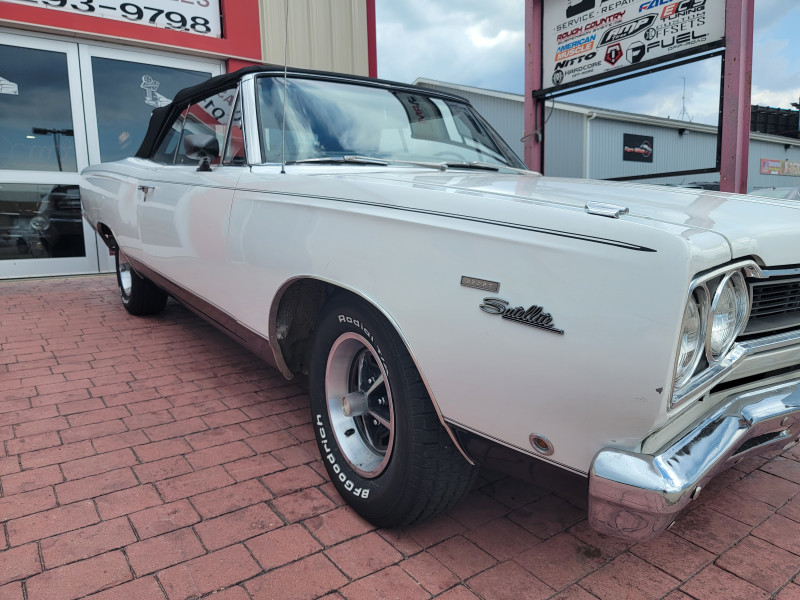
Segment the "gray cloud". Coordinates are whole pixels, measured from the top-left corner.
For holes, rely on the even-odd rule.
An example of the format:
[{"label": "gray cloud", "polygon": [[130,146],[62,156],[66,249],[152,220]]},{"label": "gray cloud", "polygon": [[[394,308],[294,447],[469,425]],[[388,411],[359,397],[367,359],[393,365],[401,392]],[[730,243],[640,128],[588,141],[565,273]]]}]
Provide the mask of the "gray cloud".
[{"label": "gray cloud", "polygon": [[[378,69],[381,77],[408,82],[420,77],[514,93],[524,93],[524,0],[405,0],[401,2],[377,0]],[[592,97],[600,106],[675,118],[681,107],[682,77],[686,77],[687,86],[686,97],[687,108],[698,122],[716,122],[719,93],[719,61],[707,61],[678,71],[671,70],[655,76],[637,79],[622,91],[604,87],[584,100],[588,103]],[[754,30],[753,102],[786,107],[800,95],[800,74],[795,66],[793,40],[800,21],[800,3],[783,0],[756,0]]]}]

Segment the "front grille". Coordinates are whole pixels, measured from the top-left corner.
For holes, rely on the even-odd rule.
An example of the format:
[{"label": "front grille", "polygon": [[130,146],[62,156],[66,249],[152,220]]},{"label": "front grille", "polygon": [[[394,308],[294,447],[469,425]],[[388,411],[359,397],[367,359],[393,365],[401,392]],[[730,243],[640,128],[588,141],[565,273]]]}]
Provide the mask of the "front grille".
[{"label": "front grille", "polygon": [[744,335],[748,336],[773,332],[800,326],[800,277],[761,281],[750,281],[752,300],[750,317]]}]

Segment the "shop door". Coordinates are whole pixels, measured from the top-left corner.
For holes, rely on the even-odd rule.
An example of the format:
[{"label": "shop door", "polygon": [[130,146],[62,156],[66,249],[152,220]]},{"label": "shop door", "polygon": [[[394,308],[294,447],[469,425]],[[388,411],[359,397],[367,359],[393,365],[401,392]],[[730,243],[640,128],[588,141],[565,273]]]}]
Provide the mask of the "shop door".
[{"label": "shop door", "polygon": [[80,95],[77,45],[57,41],[0,34],[0,277],[36,276],[97,271],[97,248],[94,235],[81,219],[79,187],[81,169],[88,165],[83,108]]},{"label": "shop door", "polygon": [[35,36],[0,33],[0,278],[96,273],[113,270],[113,257],[80,215],[80,171],[88,165],[120,159],[134,155],[144,135],[152,110],[169,102],[177,91],[223,72],[220,61],[187,60],[170,54],[132,51],[108,45],[81,44]]}]

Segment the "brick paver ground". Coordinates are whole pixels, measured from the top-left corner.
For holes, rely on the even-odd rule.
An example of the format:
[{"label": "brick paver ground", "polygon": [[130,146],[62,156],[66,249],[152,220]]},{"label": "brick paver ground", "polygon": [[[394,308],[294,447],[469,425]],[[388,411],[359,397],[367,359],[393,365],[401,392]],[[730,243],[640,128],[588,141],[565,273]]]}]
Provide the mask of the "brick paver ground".
[{"label": "brick paver ground", "polygon": [[216,600],[315,598],[357,599],[382,598],[619,600],[623,599],[800,600],[800,451],[795,449],[773,459],[752,458],[718,477],[701,495],[692,511],[656,540],[635,545],[596,534],[587,526],[585,511],[559,496],[492,473],[485,473],[472,493],[450,513],[406,530],[377,530],[346,508],[327,479],[314,443],[304,388],[283,378],[173,301],[158,318],[133,318],[120,305],[112,276],[0,282],[0,600],[22,600],[212,598]]}]

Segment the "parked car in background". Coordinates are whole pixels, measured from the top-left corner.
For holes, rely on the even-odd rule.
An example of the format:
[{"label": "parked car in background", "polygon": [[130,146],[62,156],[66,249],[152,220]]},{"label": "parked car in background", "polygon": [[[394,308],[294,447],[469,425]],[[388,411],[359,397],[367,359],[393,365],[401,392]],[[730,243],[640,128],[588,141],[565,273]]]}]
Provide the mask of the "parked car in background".
[{"label": "parked car in background", "polygon": [[407,525],[452,507],[469,488],[481,463],[548,485],[565,476],[586,484],[590,524],[601,532],[639,541],[661,533],[721,470],[741,459],[794,445],[800,431],[800,213],[794,203],[688,189],[543,177],[529,170],[463,98],[410,86],[358,77],[269,67],[246,68],[180,92],[169,106],[156,110],[137,156],[84,170],[83,215],[114,253],[122,305],[135,316],[159,312],[171,294],[290,377],[308,374],[312,422],[323,464],[340,494],[361,515],[379,526]]},{"label": "parked car in background", "polygon": [[791,200],[800,200],[800,188],[794,187],[786,187],[784,188],[767,188],[755,190],[749,193],[753,195],[764,197]]}]

